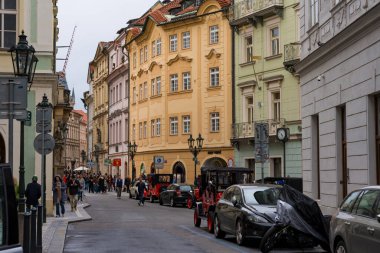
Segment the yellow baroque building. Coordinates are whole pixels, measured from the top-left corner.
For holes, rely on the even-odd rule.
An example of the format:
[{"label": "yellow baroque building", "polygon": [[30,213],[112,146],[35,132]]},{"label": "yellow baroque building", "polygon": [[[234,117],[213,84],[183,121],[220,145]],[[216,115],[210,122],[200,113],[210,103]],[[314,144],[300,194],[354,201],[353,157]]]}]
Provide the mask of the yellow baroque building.
[{"label": "yellow baroque building", "polygon": [[232,33],[227,17],[230,0],[187,1],[175,0],[168,3],[158,2],[141,17],[130,21],[126,38],[126,47],[129,55],[130,67],[130,141],[135,141],[138,146],[135,157],[136,171],[132,176],[138,176],[143,173],[148,174],[154,171],[154,156],[163,156],[165,161],[164,168],[160,169],[159,173],[174,173],[177,182],[194,183],[195,176],[193,155],[189,152],[188,139],[191,133],[195,139],[200,133],[204,139],[203,148],[198,156],[197,175],[199,175],[201,166],[209,166],[226,167],[229,161],[233,156],[233,149],[230,144],[232,116],[231,55],[231,39]]}]

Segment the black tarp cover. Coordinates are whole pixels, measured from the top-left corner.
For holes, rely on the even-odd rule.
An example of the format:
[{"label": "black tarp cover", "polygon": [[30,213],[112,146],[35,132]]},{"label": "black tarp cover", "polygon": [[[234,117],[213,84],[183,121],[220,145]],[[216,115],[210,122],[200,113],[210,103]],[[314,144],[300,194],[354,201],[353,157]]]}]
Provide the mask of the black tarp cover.
[{"label": "black tarp cover", "polygon": [[[285,202],[295,209],[296,212],[291,212],[288,210],[278,210],[279,216],[284,215],[289,217],[282,217],[283,221],[284,219],[297,229],[304,232],[308,232],[312,235],[317,238],[322,242],[328,245],[329,241],[329,232],[328,225],[325,218],[320,209],[316,201],[312,199],[293,188],[285,184],[280,192],[279,200]],[[282,205],[279,203],[277,207],[281,209],[287,209],[286,205]]]}]

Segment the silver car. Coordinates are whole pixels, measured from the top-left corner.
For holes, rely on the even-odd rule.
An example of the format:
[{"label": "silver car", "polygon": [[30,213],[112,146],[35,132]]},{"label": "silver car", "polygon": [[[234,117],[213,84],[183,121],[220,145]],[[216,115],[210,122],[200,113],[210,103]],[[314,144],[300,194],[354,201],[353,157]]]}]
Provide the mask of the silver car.
[{"label": "silver car", "polygon": [[369,253],[380,252],[380,186],[370,186],[352,192],[345,198],[336,213],[332,217],[330,225],[330,246],[332,251],[338,253]]}]

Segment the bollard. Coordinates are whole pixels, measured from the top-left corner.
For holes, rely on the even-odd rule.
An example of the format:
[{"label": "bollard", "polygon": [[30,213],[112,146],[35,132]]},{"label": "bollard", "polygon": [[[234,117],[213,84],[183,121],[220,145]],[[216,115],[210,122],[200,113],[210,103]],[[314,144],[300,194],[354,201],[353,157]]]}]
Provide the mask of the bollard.
[{"label": "bollard", "polygon": [[37,210],[37,238],[36,249],[36,253],[42,253],[42,235],[43,217],[43,212],[42,214],[43,209],[42,205],[39,205]]},{"label": "bollard", "polygon": [[37,232],[36,227],[36,215],[37,209],[34,207],[32,207],[31,210],[32,210],[31,219],[31,236],[30,234],[31,241],[30,239],[31,246],[30,248],[32,253],[36,252],[36,236]]},{"label": "bollard", "polygon": [[30,228],[31,222],[30,224],[31,218],[31,213],[29,212],[25,212],[24,215],[24,222],[23,227],[24,225],[23,240],[23,252],[25,253],[29,253],[31,252],[30,247]]}]

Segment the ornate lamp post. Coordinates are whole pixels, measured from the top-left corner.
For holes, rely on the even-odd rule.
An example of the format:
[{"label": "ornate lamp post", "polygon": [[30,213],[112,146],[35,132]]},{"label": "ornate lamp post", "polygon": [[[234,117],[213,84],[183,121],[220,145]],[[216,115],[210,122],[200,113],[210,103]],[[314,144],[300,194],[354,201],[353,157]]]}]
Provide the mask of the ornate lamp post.
[{"label": "ornate lamp post", "polygon": [[132,161],[132,179],[133,181],[136,177],[136,170],[134,161],[134,157],[137,151],[137,145],[134,141],[133,144],[130,141],[128,144],[128,152],[129,156]]},{"label": "ornate lamp post", "polygon": [[86,153],[84,149],[83,151],[82,149],[81,154],[83,166],[85,166],[86,157]]},{"label": "ornate lamp post", "polygon": [[[21,78],[27,78],[28,82],[31,86],[33,81],[38,59],[34,54],[35,50],[32,45],[28,45],[27,37],[22,30],[22,34],[19,37],[19,41],[17,45],[12,47],[9,51],[11,54],[14,72],[14,75]],[[25,212],[25,178],[24,155],[24,129],[25,121],[21,119],[20,138],[20,155],[19,178],[19,212]],[[10,154],[13,153],[13,140],[9,145]],[[13,139],[13,134],[9,136]],[[11,124],[13,125],[13,119]],[[11,126],[13,130],[13,126]]]},{"label": "ornate lamp post", "polygon": [[[194,182],[195,186],[197,184],[196,175],[196,166],[198,161],[197,160],[197,156],[200,152],[202,149],[204,139],[202,137],[200,133],[199,132],[199,136],[195,139],[194,139],[191,134],[188,140],[188,144],[190,152],[193,154],[194,166]],[[194,145],[196,140],[196,145]]]}]

